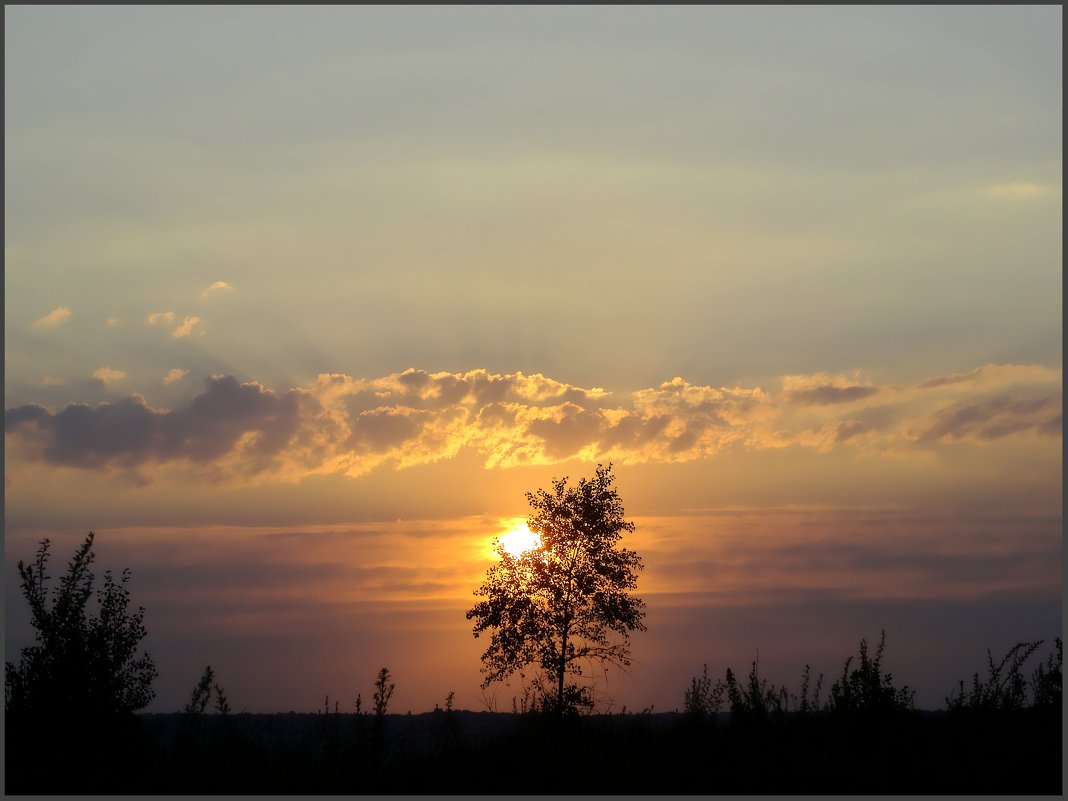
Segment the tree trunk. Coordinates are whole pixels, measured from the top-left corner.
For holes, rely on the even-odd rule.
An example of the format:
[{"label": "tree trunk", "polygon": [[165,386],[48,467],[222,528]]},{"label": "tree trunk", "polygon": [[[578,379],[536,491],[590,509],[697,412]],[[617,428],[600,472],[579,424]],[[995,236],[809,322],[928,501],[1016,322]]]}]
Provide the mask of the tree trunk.
[{"label": "tree trunk", "polygon": [[564,712],[564,683],[567,660],[567,632],[566,628],[562,634],[560,661],[558,668],[557,684],[558,682],[558,715],[563,718]]}]

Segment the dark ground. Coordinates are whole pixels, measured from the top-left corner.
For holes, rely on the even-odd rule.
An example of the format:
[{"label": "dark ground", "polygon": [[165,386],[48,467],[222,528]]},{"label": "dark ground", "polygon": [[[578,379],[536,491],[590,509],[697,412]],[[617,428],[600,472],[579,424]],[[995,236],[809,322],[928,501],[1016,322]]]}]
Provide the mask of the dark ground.
[{"label": "dark ground", "polygon": [[907,712],[874,716],[811,713],[747,720],[724,715],[701,722],[677,713],[577,717],[562,721],[534,715],[442,711],[411,716],[334,714],[220,715],[146,714],[108,723],[68,717],[57,721],[6,721],[6,793],[143,794],[348,794],[352,793],[501,794],[745,794],[1062,794],[1062,710],[1035,709],[1001,713],[941,713]]}]

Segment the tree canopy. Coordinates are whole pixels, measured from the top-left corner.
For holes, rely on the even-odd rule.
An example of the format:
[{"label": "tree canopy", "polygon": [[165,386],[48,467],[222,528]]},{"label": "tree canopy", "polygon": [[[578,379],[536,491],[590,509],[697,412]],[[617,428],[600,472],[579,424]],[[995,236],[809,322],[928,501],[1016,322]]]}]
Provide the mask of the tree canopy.
[{"label": "tree canopy", "polygon": [[491,631],[490,644],[482,656],[485,688],[531,665],[542,671],[553,690],[543,692],[542,704],[562,712],[593,704],[587,688],[574,680],[585,677],[583,670],[593,665],[624,667],[630,665],[630,632],[643,629],[644,603],[630,592],[637,588],[637,573],[643,568],[637,553],[618,546],[624,532],[634,532],[634,525],[624,519],[624,507],[613,482],[611,467],[598,465],[595,476],[569,488],[566,477],[553,481],[551,493],[542,489],[526,495],[533,512],[528,519],[529,529],[540,536],[540,545],[513,557],[498,541],[495,552],[500,560],[489,568],[484,582],[474,594],[483,599],[467,612],[475,637]]}]

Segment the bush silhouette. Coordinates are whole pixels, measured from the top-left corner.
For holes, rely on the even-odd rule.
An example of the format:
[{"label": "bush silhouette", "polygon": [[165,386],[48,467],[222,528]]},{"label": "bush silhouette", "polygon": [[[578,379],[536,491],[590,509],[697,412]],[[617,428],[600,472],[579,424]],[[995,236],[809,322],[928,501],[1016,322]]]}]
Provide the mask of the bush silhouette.
[{"label": "bush silhouette", "polygon": [[719,713],[727,686],[721,679],[714,683],[708,674],[708,668],[706,663],[703,667],[702,677],[692,677],[690,688],[684,692],[684,712],[689,718],[699,721],[714,716]]},{"label": "bush silhouette", "polygon": [[389,702],[395,689],[395,685],[392,681],[388,668],[384,667],[380,669],[376,678],[373,698],[376,716],[381,717],[387,713]]},{"label": "bush silhouette", "polygon": [[862,639],[860,645],[860,665],[850,672],[853,656],[849,657],[844,664],[842,676],[831,687],[828,709],[837,712],[858,712],[873,713],[912,710],[914,693],[906,686],[898,689],[893,686],[892,674],[882,672],[881,665],[886,636],[884,629],[873,660],[869,657],[866,639]]},{"label": "bush silhouette", "polygon": [[1056,638],[1056,661],[1051,653],[1046,662],[1038,665],[1029,684],[1022,671],[1023,664],[1038,650],[1043,641],[1019,642],[1010,649],[997,665],[988,649],[988,677],[983,681],[978,673],[973,674],[971,691],[965,693],[963,679],[959,683],[958,691],[946,698],[947,707],[952,711],[971,710],[1017,710],[1026,707],[1028,698],[1028,683],[1031,687],[1034,704],[1038,706],[1061,705],[1061,676],[1062,640]]},{"label": "bush silhouette", "polygon": [[22,650],[18,666],[7,661],[5,675],[5,709],[14,716],[78,712],[83,714],[113,716],[144,708],[154,696],[152,684],[158,673],[149,653],[137,654],[138,645],[147,632],[143,624],[144,608],[128,613],[129,591],[125,588],[131,574],[127,568],[117,582],[108,570],[103,575],[103,585],[96,592],[97,616],[89,615],[88,605],[94,593],[95,576],[92,571],[94,534],[90,532],[71,560],[57,590],[52,592],[47,585],[51,577],[46,574],[50,542],[42,539],[33,565],[18,564],[22,592],[30,607],[36,644]]},{"label": "bush silhouette", "polygon": [[1062,639],[1058,636],[1055,640],[1055,655],[1051,652],[1045,663],[1041,663],[1034,672],[1032,681],[1033,699],[1033,706],[1040,707],[1060,708],[1062,703],[1062,660],[1063,656]]},{"label": "bush silhouette", "polygon": [[190,701],[183,709],[183,713],[197,715],[202,714],[205,710],[213,692],[215,693],[215,707],[217,712],[224,715],[230,713],[230,706],[223,689],[216,681],[213,669],[208,665],[192,692]]}]

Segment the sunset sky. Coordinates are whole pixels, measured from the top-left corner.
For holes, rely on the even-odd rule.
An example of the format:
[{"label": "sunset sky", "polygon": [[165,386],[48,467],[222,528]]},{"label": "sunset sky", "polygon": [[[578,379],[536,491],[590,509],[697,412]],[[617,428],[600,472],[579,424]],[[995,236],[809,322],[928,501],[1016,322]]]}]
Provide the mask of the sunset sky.
[{"label": "sunset sky", "polygon": [[649,630],[634,636],[631,674],[600,677],[605,707],[680,709],[691,675],[746,670],[758,652],[762,673],[797,690],[805,663],[834,679],[861,639],[887,629],[886,667],[929,708],[1014,642],[1060,636],[1062,621],[1062,11],[1059,6],[845,7],[137,7],[5,7],[5,649],[9,660],[33,640],[14,565],[52,538],[55,577],[89,529],[97,533],[98,569],[132,568],[131,597],[146,608],[147,646],[161,670],[151,711],[179,710],[209,662],[237,711],[315,711],[327,695],[348,712],[385,664],[396,678],[395,711],[429,711],[453,689],[460,709],[510,708],[516,685],[479,691],[481,650],[464,615],[491,560],[491,540],[527,516],[525,493],[611,462],[644,567],[639,583]]}]

